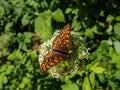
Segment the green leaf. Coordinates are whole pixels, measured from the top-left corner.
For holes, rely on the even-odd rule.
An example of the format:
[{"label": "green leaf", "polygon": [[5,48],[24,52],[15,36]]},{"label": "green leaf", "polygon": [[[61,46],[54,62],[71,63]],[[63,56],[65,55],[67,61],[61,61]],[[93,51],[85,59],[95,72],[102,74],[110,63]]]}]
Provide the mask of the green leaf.
[{"label": "green leaf", "polygon": [[24,43],[20,43],[19,45],[19,49],[21,49],[25,51],[27,51],[27,48],[26,43],[22,42]]},{"label": "green leaf", "polygon": [[5,64],[1,66],[0,69],[0,73],[3,72],[5,72],[7,67],[7,65]]},{"label": "green leaf", "polygon": [[24,32],[23,35],[24,39],[24,43],[30,43],[31,42],[31,38],[32,38],[34,34],[30,32]]},{"label": "green leaf", "polygon": [[70,8],[67,8],[65,12],[67,14],[68,14],[74,9]]},{"label": "green leaf", "polygon": [[116,68],[120,69],[120,54],[114,53],[112,54],[111,55],[112,63],[115,63],[116,64]]},{"label": "green leaf", "polygon": [[120,16],[116,16],[115,20],[118,21],[120,21]]},{"label": "green leaf", "polygon": [[114,75],[116,80],[120,80],[120,69],[118,69],[115,74],[116,75]]},{"label": "green leaf", "polygon": [[3,86],[1,82],[0,83],[0,89],[2,90],[3,88]]},{"label": "green leaf", "polygon": [[86,69],[94,68],[98,66],[99,65],[99,61],[95,61],[87,65]]},{"label": "green leaf", "polygon": [[75,7],[72,11],[72,15],[73,14],[77,15],[79,11],[79,9],[77,7],[75,10]]},{"label": "green leaf", "polygon": [[23,16],[22,21],[22,25],[24,26],[28,24],[30,20],[30,18],[27,14]]},{"label": "green leaf", "polygon": [[2,83],[5,84],[8,82],[7,76],[3,76],[2,79]]},{"label": "green leaf", "polygon": [[80,22],[74,21],[72,24],[71,28],[74,28],[74,31],[79,31],[82,27]]},{"label": "green leaf", "polygon": [[29,79],[26,77],[24,77],[22,81],[25,85],[26,84],[30,83],[30,79]]},{"label": "green leaf", "polygon": [[[39,2],[38,4],[36,1],[32,0],[28,0],[24,3],[28,5],[29,5],[36,10],[38,9]],[[31,12],[32,12],[32,11],[31,10]],[[34,11],[33,10],[33,12],[34,12]]]},{"label": "green leaf", "polygon": [[92,71],[99,74],[105,72],[105,69],[101,67],[94,67],[96,68],[91,68]]},{"label": "green leaf", "polygon": [[109,38],[107,42],[108,45],[113,45],[113,43],[111,38]]},{"label": "green leaf", "polygon": [[13,26],[13,22],[8,22],[5,27],[5,30],[8,31],[9,31],[12,26]]},{"label": "green leaf", "polygon": [[2,74],[4,72],[5,75],[9,75],[12,71],[14,68],[14,66],[13,65],[5,64],[1,66],[0,71]]},{"label": "green leaf", "polygon": [[92,71],[89,77],[90,77],[90,80],[92,88],[94,88],[96,83],[95,82],[95,73],[93,72]]},{"label": "green leaf", "polygon": [[19,49],[21,49],[25,51],[27,51],[27,47],[29,42],[30,44],[32,40],[30,39],[32,38],[34,34],[30,32],[25,32],[22,34],[23,33],[18,33],[18,35],[17,39],[16,39],[19,44]]},{"label": "green leaf", "polygon": [[32,37],[33,37],[34,34],[30,32],[24,32],[23,35],[24,37],[30,39]]},{"label": "green leaf", "polygon": [[23,60],[23,56],[22,52],[18,49],[19,50],[15,50],[11,53],[13,54],[10,54],[7,58],[7,59],[12,61],[16,60],[20,60],[18,59]]},{"label": "green leaf", "polygon": [[120,54],[120,42],[118,41],[114,41],[113,44],[114,42],[114,47],[117,53]]},{"label": "green leaf", "polygon": [[24,88],[25,86],[24,82],[23,84],[22,82],[19,86],[20,88]]},{"label": "green leaf", "polygon": [[102,74],[97,74],[98,77],[100,82],[103,83],[104,83],[105,79],[105,76]]},{"label": "green leaf", "polygon": [[61,9],[57,9],[56,11],[52,13],[52,18],[59,22],[65,22],[64,14],[63,13]]},{"label": "green leaf", "polygon": [[98,27],[99,26],[95,25],[90,29],[95,33],[101,35],[102,35],[102,32],[98,31]]},{"label": "green leaf", "polygon": [[89,28],[88,27],[85,31],[85,35],[91,39],[94,38],[94,34],[92,30]]},{"label": "green leaf", "polygon": [[74,83],[70,83],[69,81],[69,83],[62,85],[61,86],[62,90],[79,90],[78,86]]},{"label": "green leaf", "polygon": [[[82,86],[82,90],[91,90],[91,86],[88,78],[87,75],[84,79]],[[74,89],[73,88],[73,90],[74,90]]]},{"label": "green leaf", "polygon": [[114,25],[114,32],[120,39],[120,23],[118,23]]},{"label": "green leaf", "polygon": [[[111,80],[109,80],[108,83],[108,85],[112,87],[112,89],[110,90],[115,90],[116,86],[117,87],[118,87],[116,83],[115,83]],[[116,89],[116,90],[120,90],[118,89]]]},{"label": "green leaf", "polygon": [[23,8],[21,7],[15,7],[14,10],[14,12],[16,16],[20,16],[23,10]]},{"label": "green leaf", "polygon": [[14,68],[14,66],[13,65],[9,65],[7,68],[6,73],[6,75],[10,75],[8,74],[12,73],[12,71]]},{"label": "green leaf", "polygon": [[0,5],[0,16],[4,15],[5,11],[2,5]]},{"label": "green leaf", "polygon": [[51,19],[51,13],[47,11],[45,12],[40,14],[39,17],[38,16],[35,20],[35,32],[37,33],[41,40],[41,42],[43,42],[47,40],[52,36],[52,32]]},{"label": "green leaf", "polygon": [[110,23],[111,22],[114,20],[114,16],[110,15],[108,15],[106,21]]},{"label": "green leaf", "polygon": [[1,84],[5,84],[9,82],[8,81],[7,76],[3,75],[0,75],[0,82]]}]

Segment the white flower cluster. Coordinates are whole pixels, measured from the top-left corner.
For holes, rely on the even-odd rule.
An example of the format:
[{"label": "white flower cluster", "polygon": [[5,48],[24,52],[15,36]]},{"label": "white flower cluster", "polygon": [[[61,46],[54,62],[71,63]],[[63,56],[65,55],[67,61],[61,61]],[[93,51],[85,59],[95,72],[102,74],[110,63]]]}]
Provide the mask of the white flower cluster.
[{"label": "white flower cluster", "polygon": [[[61,62],[50,69],[52,76],[56,78],[59,78],[63,76],[70,75],[74,75],[78,70],[79,72],[79,70],[82,66],[82,62],[87,59],[88,59],[89,53],[88,51],[90,50],[87,48],[86,47],[85,41],[83,39],[80,35],[74,32],[71,32],[71,47],[70,58],[67,59],[69,60],[65,60],[61,61]],[[54,39],[59,33],[57,32],[55,32],[54,37],[51,39],[45,42],[40,46],[40,51],[39,49],[40,55],[39,53],[39,58],[40,66],[43,60],[44,60],[44,56],[51,50],[52,44],[52,43]]]}]

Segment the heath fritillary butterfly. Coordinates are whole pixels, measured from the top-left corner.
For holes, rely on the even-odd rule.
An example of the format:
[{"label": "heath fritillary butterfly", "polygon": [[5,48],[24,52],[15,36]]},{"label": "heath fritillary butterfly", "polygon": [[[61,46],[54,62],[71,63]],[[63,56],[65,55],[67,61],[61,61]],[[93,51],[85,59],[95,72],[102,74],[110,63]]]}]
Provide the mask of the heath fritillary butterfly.
[{"label": "heath fritillary butterfly", "polygon": [[54,66],[63,60],[67,59],[69,57],[69,53],[68,53],[70,49],[70,24],[67,24],[66,27],[65,25],[58,36],[57,35],[52,44],[52,50],[45,55],[44,59],[41,64],[40,67],[40,72],[43,73],[50,69],[50,68]]}]

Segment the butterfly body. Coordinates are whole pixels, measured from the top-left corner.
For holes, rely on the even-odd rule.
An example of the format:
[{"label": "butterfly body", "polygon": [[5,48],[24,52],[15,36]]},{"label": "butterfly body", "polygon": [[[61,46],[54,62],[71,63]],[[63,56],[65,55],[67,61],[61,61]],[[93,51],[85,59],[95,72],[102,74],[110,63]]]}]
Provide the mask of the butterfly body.
[{"label": "butterfly body", "polygon": [[70,49],[70,26],[68,23],[61,31],[59,35],[57,36],[56,37],[53,42],[52,45],[52,50],[46,54],[43,61],[40,66],[40,72],[43,73],[50,69],[50,68],[54,66],[63,60],[67,59],[69,57],[69,53],[68,53]]}]

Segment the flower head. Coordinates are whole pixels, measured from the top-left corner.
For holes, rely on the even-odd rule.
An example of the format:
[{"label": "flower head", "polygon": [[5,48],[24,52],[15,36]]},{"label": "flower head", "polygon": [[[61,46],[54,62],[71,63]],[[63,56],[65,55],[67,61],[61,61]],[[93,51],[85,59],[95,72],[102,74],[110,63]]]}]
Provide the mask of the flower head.
[{"label": "flower head", "polygon": [[[89,52],[88,53],[88,48],[86,48],[86,44],[82,37],[78,34],[74,32],[71,32],[71,44],[70,46],[71,48],[69,52],[69,58],[65,60],[63,60],[59,63],[50,69],[50,71],[53,77],[58,78],[62,77],[63,76],[69,75],[73,75],[82,68],[83,68],[83,65],[82,65],[84,61],[88,58]],[[59,33],[57,32],[55,32],[54,37],[51,39],[43,43],[40,47],[41,47],[40,50],[39,58],[40,66],[43,60],[44,60],[44,56],[50,51],[51,51],[52,43],[54,39]]]}]

